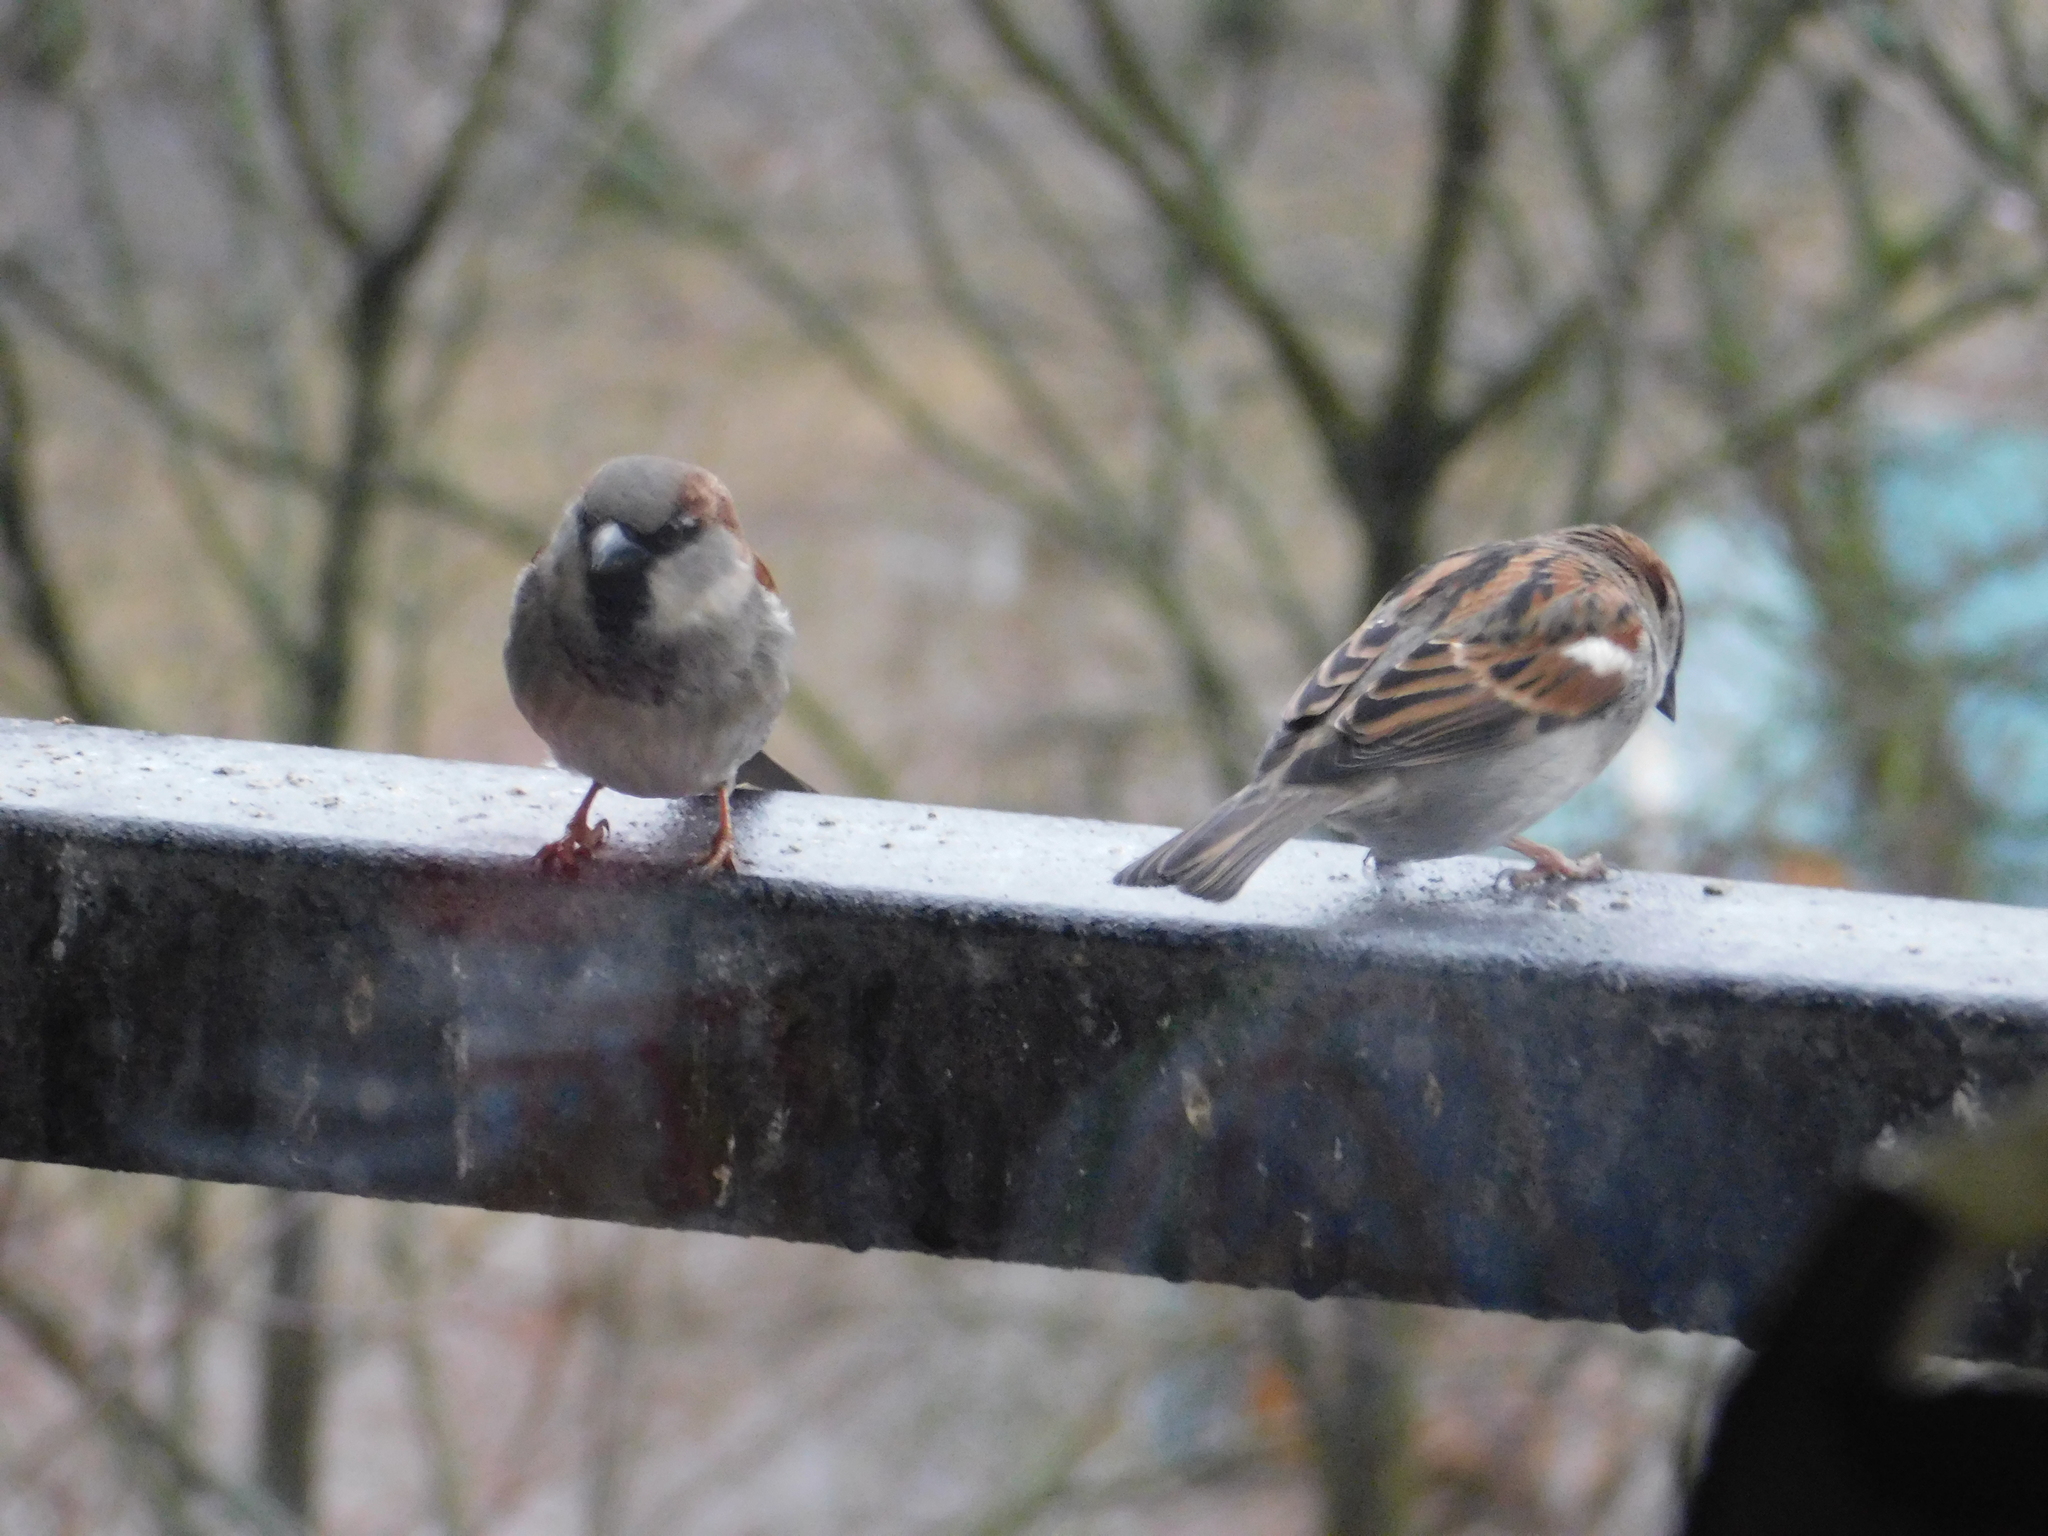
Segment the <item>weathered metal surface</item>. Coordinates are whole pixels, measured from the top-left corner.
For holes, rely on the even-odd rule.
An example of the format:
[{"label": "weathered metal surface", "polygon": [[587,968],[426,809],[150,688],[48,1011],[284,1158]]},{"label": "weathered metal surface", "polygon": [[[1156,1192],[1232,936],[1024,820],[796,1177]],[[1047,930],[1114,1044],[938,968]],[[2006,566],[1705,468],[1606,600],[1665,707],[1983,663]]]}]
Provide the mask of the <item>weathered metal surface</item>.
[{"label": "weathered metal surface", "polygon": [[[1226,907],[1108,881],[1157,829],[817,796],[741,796],[742,876],[703,882],[684,867],[710,830],[701,808],[604,797],[614,840],[580,882],[542,879],[529,857],[564,822],[583,784],[556,772],[0,722],[0,1155],[773,1236],[1727,1331],[1787,1254],[1830,1179],[1887,1130],[1979,1101],[2048,1067],[2048,913],[1635,874],[1559,897],[1498,889],[1490,860],[1450,860],[1376,878],[1342,845],[1292,844]],[[2008,1287],[1991,1347],[2039,1357],[2043,1311]]]}]

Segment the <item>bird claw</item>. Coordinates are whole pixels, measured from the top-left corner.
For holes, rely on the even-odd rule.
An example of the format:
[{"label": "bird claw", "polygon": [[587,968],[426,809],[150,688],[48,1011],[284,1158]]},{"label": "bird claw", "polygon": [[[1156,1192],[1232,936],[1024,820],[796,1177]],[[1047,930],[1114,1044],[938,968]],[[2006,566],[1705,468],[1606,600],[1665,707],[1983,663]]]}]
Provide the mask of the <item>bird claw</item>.
[{"label": "bird claw", "polygon": [[720,827],[706,851],[693,862],[695,867],[711,875],[720,872],[738,873],[736,840],[729,825]]},{"label": "bird claw", "polygon": [[1529,869],[1504,869],[1496,879],[1505,879],[1517,892],[1556,880],[1579,881],[1605,881],[1612,873],[1598,851],[1575,859],[1541,845],[1515,848],[1535,861]]},{"label": "bird claw", "polygon": [[737,873],[736,839],[731,819],[729,787],[721,785],[717,792],[718,822],[714,836],[706,852],[693,862],[694,867],[711,874],[720,872]]},{"label": "bird claw", "polygon": [[574,880],[579,876],[583,867],[608,840],[610,830],[608,818],[593,823],[572,823],[561,838],[542,847],[536,855],[536,862],[544,875]]}]

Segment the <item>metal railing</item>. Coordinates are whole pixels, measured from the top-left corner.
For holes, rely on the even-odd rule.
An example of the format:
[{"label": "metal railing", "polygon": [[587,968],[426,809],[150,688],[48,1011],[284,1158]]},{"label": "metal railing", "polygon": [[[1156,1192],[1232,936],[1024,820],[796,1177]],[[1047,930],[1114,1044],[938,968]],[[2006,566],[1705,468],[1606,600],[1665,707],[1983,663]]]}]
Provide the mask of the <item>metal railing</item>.
[{"label": "metal railing", "polygon": [[[1718,1331],[1730,1331],[1787,1258],[1832,1181],[1892,1130],[1971,1107],[2048,1069],[2048,912],[1634,873],[1568,892],[1504,889],[1489,860],[1450,860],[1375,877],[1342,845],[1291,844],[1240,900],[1221,907],[1109,883],[1155,829],[825,796],[740,796],[741,876],[702,881],[684,867],[710,826],[698,808],[605,797],[614,840],[579,881],[542,878],[530,854],[560,829],[583,784],[545,771],[8,721],[0,724],[0,1156],[670,1226]],[[2033,1354],[2048,1304],[2009,1277],[1982,1334],[1991,1353]]]}]

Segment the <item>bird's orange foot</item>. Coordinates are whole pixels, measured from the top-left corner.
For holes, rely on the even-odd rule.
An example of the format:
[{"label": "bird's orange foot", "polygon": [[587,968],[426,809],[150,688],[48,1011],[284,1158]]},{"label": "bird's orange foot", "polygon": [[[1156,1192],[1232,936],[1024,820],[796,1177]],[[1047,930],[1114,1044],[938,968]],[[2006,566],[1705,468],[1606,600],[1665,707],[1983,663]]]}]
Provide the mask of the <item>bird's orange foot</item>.
[{"label": "bird's orange foot", "polygon": [[711,843],[703,855],[693,862],[695,867],[712,874],[720,871],[737,873],[736,840],[730,814],[729,791],[722,785],[718,791],[719,823]]},{"label": "bird's orange foot", "polygon": [[543,847],[535,857],[543,874],[575,879],[583,867],[607,841],[610,828],[608,820],[589,822],[588,813],[603,785],[594,780],[570,820],[562,838]]},{"label": "bird's orange foot", "polygon": [[610,829],[608,820],[600,820],[593,824],[579,821],[571,824],[563,837],[542,847],[536,856],[536,862],[543,874],[571,879],[577,878],[583,868],[607,841]]},{"label": "bird's orange foot", "polygon": [[1507,840],[1506,846],[1532,860],[1533,868],[1508,872],[1507,879],[1517,890],[1554,880],[1591,881],[1607,879],[1611,871],[1597,851],[1576,860],[1551,847],[1517,836]]},{"label": "bird's orange foot", "polygon": [[694,863],[694,867],[704,870],[708,873],[725,872],[737,873],[736,841],[728,832],[715,837],[709,848]]}]

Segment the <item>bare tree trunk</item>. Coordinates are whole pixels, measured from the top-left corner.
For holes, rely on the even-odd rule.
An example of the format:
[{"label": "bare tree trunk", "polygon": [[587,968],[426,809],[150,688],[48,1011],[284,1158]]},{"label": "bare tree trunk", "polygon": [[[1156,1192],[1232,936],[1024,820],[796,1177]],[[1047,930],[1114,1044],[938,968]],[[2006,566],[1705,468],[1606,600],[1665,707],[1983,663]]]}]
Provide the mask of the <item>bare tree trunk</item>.
[{"label": "bare tree trunk", "polygon": [[344,460],[325,505],[325,544],[314,596],[315,628],[305,667],[302,720],[297,739],[308,745],[340,746],[348,727],[349,696],[355,676],[356,631],[361,601],[363,562],[377,497],[376,480],[388,452],[386,393],[394,340],[398,328],[406,271],[378,258],[359,274],[347,323],[350,401]]},{"label": "bare tree trunk", "polygon": [[[171,1210],[162,1233],[162,1248],[170,1271],[176,1323],[168,1348],[169,1393],[166,1408],[166,1428],[177,1443],[192,1451],[197,1445],[200,1426],[198,1322],[205,1305],[203,1263],[203,1185],[195,1180],[176,1180]],[[174,1484],[167,1490],[165,1528],[175,1536],[199,1536],[202,1529],[188,1492]]]},{"label": "bare tree trunk", "polygon": [[642,1246],[640,1233],[628,1231],[602,1257],[590,1288],[588,1318],[593,1330],[592,1382],[583,1467],[585,1536],[615,1536],[626,1528],[631,1455],[636,1443],[637,1364],[640,1341],[636,1336],[637,1314],[633,1296]]},{"label": "bare tree trunk", "polygon": [[422,1207],[395,1202],[384,1210],[380,1245],[383,1269],[401,1306],[400,1345],[428,1472],[433,1515],[444,1536],[466,1536],[476,1526],[469,1512],[468,1478],[460,1439],[450,1413],[431,1333],[427,1275],[421,1258]]},{"label": "bare tree trunk", "polygon": [[[257,16],[268,65],[272,104],[304,193],[326,234],[347,260],[351,283],[340,324],[346,347],[346,414],[340,464],[322,491],[323,543],[314,589],[314,629],[304,658],[297,740],[310,745],[339,746],[348,730],[367,548],[394,451],[388,393],[412,289],[494,126],[522,31],[536,0],[501,0],[493,44],[433,170],[385,235],[351,205],[343,180],[319,138],[304,60],[283,0],[259,0]],[[264,1395],[261,1430],[263,1481],[286,1507],[303,1516],[310,1513],[325,1362],[319,1316],[320,1209],[310,1198],[279,1195],[273,1201],[280,1220],[273,1253],[270,1320],[264,1337]]]},{"label": "bare tree trunk", "polygon": [[321,1212],[317,1195],[278,1190],[269,1192],[268,1207],[276,1226],[271,1248],[272,1268],[262,1346],[262,1391],[258,1483],[281,1507],[310,1525],[316,1479],[319,1414],[324,1391],[325,1351],[318,1310],[320,1301]]},{"label": "bare tree trunk", "polygon": [[1269,1320],[1273,1347],[1305,1407],[1321,1483],[1324,1536],[1392,1536],[1404,1527],[1402,1478],[1405,1465],[1408,1415],[1406,1350],[1397,1325],[1398,1310],[1384,1304],[1348,1300],[1310,1304],[1289,1298],[1276,1300]]},{"label": "bare tree trunk", "polygon": [[1447,431],[1440,403],[1443,374],[1479,190],[1484,179],[1493,136],[1493,82],[1497,72],[1502,24],[1501,0],[1464,0],[1438,107],[1436,141],[1438,160],[1427,224],[1414,256],[1400,361],[1377,428],[1358,445],[1332,438],[1330,451],[1338,481],[1366,536],[1371,564],[1362,574],[1357,608],[1360,616],[1421,561],[1422,523],[1447,463],[1459,445]]}]

